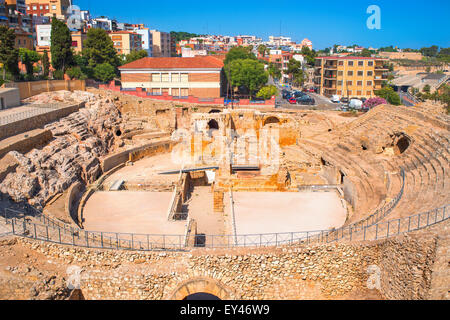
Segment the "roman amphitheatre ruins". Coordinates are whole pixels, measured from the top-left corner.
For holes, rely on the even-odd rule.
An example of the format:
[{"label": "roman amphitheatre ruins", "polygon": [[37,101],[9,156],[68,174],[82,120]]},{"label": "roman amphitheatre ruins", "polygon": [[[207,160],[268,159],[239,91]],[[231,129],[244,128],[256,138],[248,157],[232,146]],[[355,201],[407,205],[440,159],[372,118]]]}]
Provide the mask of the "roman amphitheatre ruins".
[{"label": "roman amphitheatre ruins", "polygon": [[[233,108],[215,105],[163,102],[90,87],[84,91],[58,91],[32,96],[25,101],[29,108],[40,108],[44,105],[56,106],[47,113],[38,113],[29,119],[1,123],[0,176],[1,209],[0,226],[0,299],[184,299],[196,293],[209,293],[221,299],[450,299],[449,167],[450,117],[430,102],[414,107],[383,105],[357,117],[335,111],[280,110],[267,106]],[[75,289],[67,285],[71,278],[79,281]]]}]

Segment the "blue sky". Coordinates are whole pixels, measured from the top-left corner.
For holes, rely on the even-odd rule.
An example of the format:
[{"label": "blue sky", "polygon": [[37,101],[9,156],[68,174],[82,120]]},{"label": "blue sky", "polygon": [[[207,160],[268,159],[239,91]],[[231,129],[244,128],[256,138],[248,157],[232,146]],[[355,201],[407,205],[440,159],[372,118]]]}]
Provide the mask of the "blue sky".
[{"label": "blue sky", "polygon": [[[269,1],[239,0],[219,1],[215,0],[203,1],[193,0],[189,1],[169,0],[134,0],[124,1],[100,0],[73,0],[73,4],[80,6],[82,10],[89,10],[93,16],[105,15],[116,19],[120,22],[143,23],[150,27],[164,31],[184,31],[203,34],[203,33],[228,35],[249,34],[260,36],[267,41],[268,35],[279,35],[281,26],[281,34],[299,41],[306,37],[313,41],[314,47],[321,49],[335,44],[372,46],[376,47],[392,45],[402,47],[419,48],[435,44],[441,47],[450,47],[449,17],[450,0],[413,0],[409,1],[397,0],[369,0],[338,0],[331,1],[275,0]],[[378,5],[381,10],[381,30],[369,30],[365,24],[370,15],[365,12],[370,5]]]}]

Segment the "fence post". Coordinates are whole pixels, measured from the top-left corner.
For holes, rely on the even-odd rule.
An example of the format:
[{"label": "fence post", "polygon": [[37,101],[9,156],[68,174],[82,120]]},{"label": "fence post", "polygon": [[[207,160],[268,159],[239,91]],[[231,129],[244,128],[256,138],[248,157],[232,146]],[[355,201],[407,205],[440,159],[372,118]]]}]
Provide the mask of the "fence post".
[{"label": "fence post", "polygon": [[366,230],[367,226],[364,226],[364,240],[366,240]]},{"label": "fence post", "polygon": [[103,232],[101,232],[101,247],[103,248],[104,247],[103,242]]},{"label": "fence post", "polygon": [[33,224],[34,228],[34,235],[35,239],[37,239],[37,235],[36,224]]},{"label": "fence post", "polygon": [[62,229],[58,228],[59,239],[59,243],[61,243],[61,230]]},{"label": "fence post", "polygon": [[88,233],[88,231],[85,231],[86,246],[89,248]]},{"label": "fence post", "polygon": [[388,220],[387,233],[386,238],[390,237],[389,236],[390,220],[389,222]]},{"label": "fence post", "polygon": [[118,250],[119,248],[119,240],[118,233],[116,233],[116,244]]},{"label": "fence post", "polygon": [[14,220],[14,219],[15,218],[11,219],[12,223],[12,231],[14,235],[15,233]]}]

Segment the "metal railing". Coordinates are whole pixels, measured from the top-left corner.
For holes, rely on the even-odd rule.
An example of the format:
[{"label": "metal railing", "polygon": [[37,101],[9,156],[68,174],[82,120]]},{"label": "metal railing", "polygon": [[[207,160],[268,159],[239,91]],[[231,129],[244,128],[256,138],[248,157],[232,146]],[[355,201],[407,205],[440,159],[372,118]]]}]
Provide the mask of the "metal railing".
[{"label": "metal railing", "polygon": [[[327,243],[345,240],[351,241],[364,240],[378,240],[425,228],[446,220],[450,218],[448,205],[426,212],[388,221],[379,221],[390,213],[402,197],[405,183],[405,174],[402,168],[401,173],[403,183],[400,191],[395,198],[377,210],[373,214],[358,222],[338,229],[279,233],[253,234],[239,235],[235,233],[231,235],[217,235],[191,234],[187,233],[182,235],[144,234],[87,231],[69,225],[41,214],[35,218],[39,222],[34,222],[21,211],[5,209],[3,220],[11,229],[11,233],[15,235],[49,242],[91,248],[116,249],[144,251],[159,250],[189,250],[189,243],[202,247],[215,248],[276,246],[304,243]],[[230,203],[232,200],[232,194],[230,194]]]},{"label": "metal railing", "polygon": [[202,244],[197,246],[212,248],[259,247],[301,244],[322,244],[345,240],[350,241],[379,240],[422,229],[450,219],[448,205],[430,211],[403,218],[396,219],[365,226],[361,228],[351,225],[335,230],[325,230],[260,234],[232,235],[177,235],[143,234],[104,232],[86,231],[78,229],[71,232],[58,226],[33,223],[26,220],[17,218],[7,219],[7,223],[11,228],[11,233],[18,236],[55,243],[91,248],[116,249],[141,251],[164,250],[189,250],[188,243]]}]

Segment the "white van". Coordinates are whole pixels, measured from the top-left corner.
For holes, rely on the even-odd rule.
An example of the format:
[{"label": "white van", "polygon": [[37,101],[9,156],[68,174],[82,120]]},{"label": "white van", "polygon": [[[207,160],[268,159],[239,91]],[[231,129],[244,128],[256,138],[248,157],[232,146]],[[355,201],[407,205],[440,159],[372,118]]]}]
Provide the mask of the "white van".
[{"label": "white van", "polygon": [[335,103],[339,103],[340,101],[340,96],[338,95],[333,95],[331,98],[331,102]]},{"label": "white van", "polygon": [[357,99],[351,99],[349,104],[349,108],[358,110],[362,109],[363,102],[361,100]]}]

